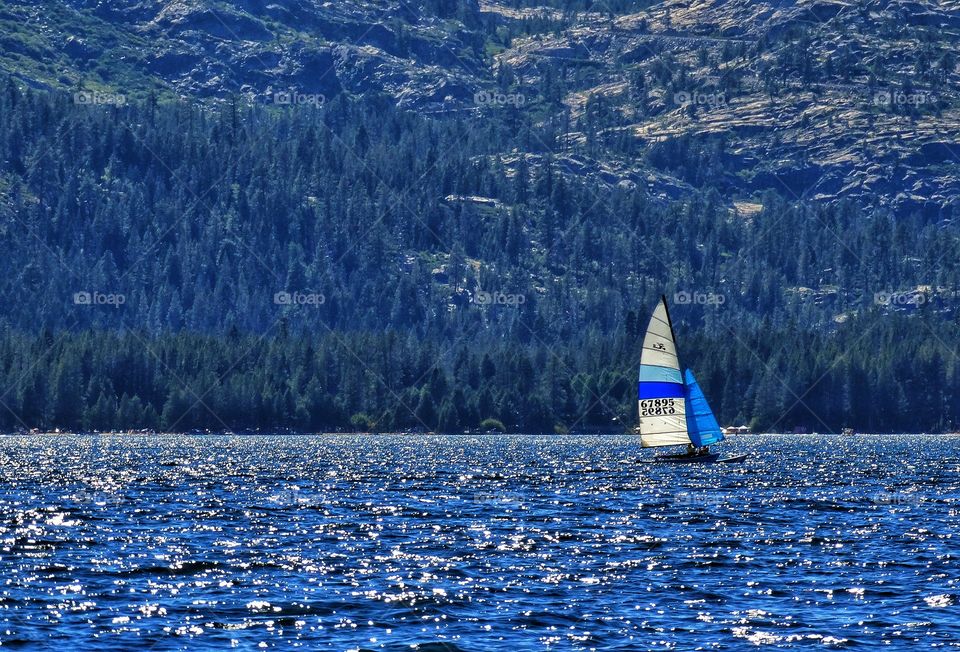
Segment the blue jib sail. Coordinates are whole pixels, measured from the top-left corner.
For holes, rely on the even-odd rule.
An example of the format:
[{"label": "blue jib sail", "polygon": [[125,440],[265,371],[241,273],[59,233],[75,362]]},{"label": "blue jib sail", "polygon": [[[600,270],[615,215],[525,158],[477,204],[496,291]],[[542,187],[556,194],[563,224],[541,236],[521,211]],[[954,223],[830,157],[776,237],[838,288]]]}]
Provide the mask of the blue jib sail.
[{"label": "blue jib sail", "polygon": [[718,423],[702,391],[698,385],[692,372],[687,368],[684,378],[685,382],[684,391],[687,405],[686,412],[686,421],[689,437],[692,443],[698,447],[711,445],[722,441],[724,438]]}]

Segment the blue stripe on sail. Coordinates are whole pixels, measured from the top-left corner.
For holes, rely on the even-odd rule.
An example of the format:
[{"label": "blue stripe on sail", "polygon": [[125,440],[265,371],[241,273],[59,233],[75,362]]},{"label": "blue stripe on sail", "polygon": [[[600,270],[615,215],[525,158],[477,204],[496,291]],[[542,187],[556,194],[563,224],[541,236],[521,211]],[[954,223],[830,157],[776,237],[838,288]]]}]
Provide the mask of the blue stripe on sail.
[{"label": "blue stripe on sail", "polygon": [[723,441],[724,437],[717,421],[703,393],[689,368],[685,373],[686,415],[686,420],[689,437],[695,446],[706,446]]},{"label": "blue stripe on sail", "polygon": [[679,370],[653,365],[644,365],[640,365],[639,381],[642,382],[650,381],[655,382],[668,382],[681,384],[683,381]]},{"label": "blue stripe on sail", "polygon": [[684,396],[683,385],[677,383],[667,382],[649,382],[646,381],[638,383],[638,395],[640,400],[655,398],[677,398]]}]

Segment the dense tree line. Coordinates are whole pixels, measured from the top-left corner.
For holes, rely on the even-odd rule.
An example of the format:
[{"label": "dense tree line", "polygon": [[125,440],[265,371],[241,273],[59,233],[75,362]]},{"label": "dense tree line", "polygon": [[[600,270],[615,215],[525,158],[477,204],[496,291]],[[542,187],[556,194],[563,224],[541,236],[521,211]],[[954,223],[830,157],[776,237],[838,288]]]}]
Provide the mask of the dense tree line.
[{"label": "dense tree line", "polygon": [[[183,333],[153,336],[140,332],[113,333],[95,332],[5,336],[0,339],[1,426],[4,430],[57,427],[75,430],[139,429],[190,430],[298,429],[303,430],[355,429],[375,431],[414,429],[454,432],[484,427],[530,432],[622,430],[635,424],[637,353],[642,332],[625,329],[614,335],[588,330],[571,341],[553,345],[497,339],[427,340],[399,332],[247,335],[235,332],[222,336]],[[750,423],[755,429],[833,431],[849,426],[868,431],[945,431],[960,426],[960,378],[954,347],[960,328],[926,316],[889,318],[875,314],[851,321],[833,333],[814,333],[790,327],[781,330],[747,329],[716,337],[701,334],[681,341],[682,362],[692,366],[724,423]]]},{"label": "dense tree line", "polygon": [[[512,429],[538,430],[608,426],[632,420],[639,335],[659,294],[672,297],[683,343],[725,421],[756,421],[759,427],[863,428],[879,430],[952,428],[957,421],[955,390],[958,227],[951,219],[900,218],[848,204],[798,203],[770,192],[749,214],[736,211],[712,188],[673,202],[572,171],[556,159],[579,153],[557,143],[557,124],[506,108],[439,120],[396,110],[390,101],[338,97],[319,107],[257,107],[238,100],[214,107],[156,102],[111,106],[76,105],[70,96],[25,90],[5,79],[0,92],[0,265],[0,364],[6,408],[2,427],[125,428],[469,428],[494,418]],[[710,178],[722,165],[714,143],[684,139],[646,154],[685,178]],[[827,374],[797,406],[790,404],[823,374]],[[891,294],[914,301],[875,301]]]}]

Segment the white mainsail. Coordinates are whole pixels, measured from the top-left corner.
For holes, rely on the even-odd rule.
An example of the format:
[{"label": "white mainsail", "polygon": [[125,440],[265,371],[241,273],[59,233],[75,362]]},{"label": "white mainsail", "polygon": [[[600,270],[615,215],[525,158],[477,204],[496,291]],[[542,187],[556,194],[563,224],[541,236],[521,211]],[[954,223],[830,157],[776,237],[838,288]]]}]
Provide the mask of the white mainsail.
[{"label": "white mainsail", "polygon": [[686,421],[684,385],[678,360],[675,340],[665,298],[661,299],[652,316],[643,341],[638,389],[639,411],[639,430],[643,447],[654,447],[691,444]]}]

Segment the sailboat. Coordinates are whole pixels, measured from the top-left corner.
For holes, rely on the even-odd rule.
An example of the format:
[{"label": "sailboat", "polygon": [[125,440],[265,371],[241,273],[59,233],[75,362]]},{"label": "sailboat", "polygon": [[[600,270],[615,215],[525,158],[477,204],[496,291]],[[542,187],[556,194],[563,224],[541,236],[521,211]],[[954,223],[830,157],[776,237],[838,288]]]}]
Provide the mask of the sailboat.
[{"label": "sailboat", "polygon": [[639,431],[642,447],[687,446],[687,453],[655,456],[654,461],[681,463],[730,463],[744,461],[746,455],[721,459],[718,453],[710,453],[708,447],[723,441],[724,436],[703,392],[697,383],[693,373],[688,369],[681,375],[675,336],[665,296],[662,297],[651,318],[643,341],[638,386],[639,416]]}]

